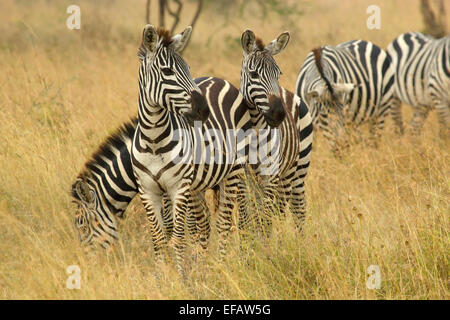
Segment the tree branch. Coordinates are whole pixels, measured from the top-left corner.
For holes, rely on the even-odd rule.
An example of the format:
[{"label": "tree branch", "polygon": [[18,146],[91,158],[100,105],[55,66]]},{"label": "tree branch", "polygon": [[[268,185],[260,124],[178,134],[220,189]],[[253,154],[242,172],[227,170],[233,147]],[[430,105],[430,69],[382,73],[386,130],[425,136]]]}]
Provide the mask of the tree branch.
[{"label": "tree branch", "polygon": [[146,23],[149,24],[150,22],[150,10],[151,0],[147,0],[146,3]]},{"label": "tree branch", "polygon": [[[420,7],[423,18],[425,28],[424,32],[434,37],[439,38],[445,35],[445,25],[444,19],[438,21],[435,14],[432,9],[430,5],[429,0],[421,0]],[[443,5],[443,2],[441,2],[441,9]],[[440,15],[443,13],[441,11]]]},{"label": "tree branch", "polygon": [[159,0],[159,23],[161,27],[165,27],[165,12],[166,0]]},{"label": "tree branch", "polygon": [[167,10],[170,16],[172,16],[174,19],[173,26],[172,24],[171,31],[172,35],[174,31],[178,24],[180,19],[180,15],[182,8],[182,4],[180,0],[173,0],[177,5],[176,11],[171,11],[170,7],[167,2]]},{"label": "tree branch", "polygon": [[201,12],[204,0],[198,0],[198,4],[196,12],[191,23],[192,28],[194,29],[194,27]]}]

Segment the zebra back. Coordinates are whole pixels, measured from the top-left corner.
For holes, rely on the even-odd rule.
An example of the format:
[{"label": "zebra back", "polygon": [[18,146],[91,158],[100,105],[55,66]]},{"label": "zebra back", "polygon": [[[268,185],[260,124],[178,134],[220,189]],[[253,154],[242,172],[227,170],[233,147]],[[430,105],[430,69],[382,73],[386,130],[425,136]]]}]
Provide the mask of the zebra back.
[{"label": "zebra back", "polygon": [[387,50],[395,69],[395,91],[396,95],[401,101],[414,107],[421,105],[431,107],[436,99],[440,98],[445,101],[450,101],[450,36],[445,37],[438,39],[416,32],[409,32],[399,36],[388,45]]}]

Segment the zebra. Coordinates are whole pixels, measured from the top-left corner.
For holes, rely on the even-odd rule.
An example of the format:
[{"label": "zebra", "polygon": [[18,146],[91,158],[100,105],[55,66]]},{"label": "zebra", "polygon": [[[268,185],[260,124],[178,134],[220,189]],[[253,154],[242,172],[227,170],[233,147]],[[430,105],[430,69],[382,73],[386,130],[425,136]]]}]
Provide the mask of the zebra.
[{"label": "zebra", "polygon": [[[151,227],[154,250],[158,260],[162,258],[161,249],[169,244],[175,248],[176,264],[179,274],[184,277],[185,221],[188,205],[197,192],[203,191],[221,183],[222,190],[229,190],[240,181],[245,159],[240,160],[238,156],[246,152],[235,152],[244,146],[245,142],[236,142],[235,130],[248,130],[251,126],[250,118],[245,104],[238,90],[225,81],[219,86],[219,92],[215,91],[214,83],[205,83],[205,87],[212,86],[211,90],[217,92],[216,100],[224,103],[208,102],[198,85],[192,80],[188,66],[178,53],[183,50],[191,35],[191,27],[186,28],[183,32],[172,37],[167,30],[148,25],[143,30],[142,43],[138,53],[140,61],[139,78],[139,97],[138,122],[131,147],[131,161],[140,197],[145,208]],[[172,205],[173,233],[169,243],[167,243],[161,213],[161,202],[163,194],[169,198]],[[218,222],[231,215],[232,209],[228,204],[237,198],[234,193],[220,191],[221,197]],[[227,225],[219,230],[219,252],[223,252],[229,229]],[[214,130],[217,139],[226,143],[214,143],[214,137],[208,135],[210,129]]]},{"label": "zebra", "polygon": [[[241,43],[243,50],[243,59],[241,69],[241,75],[240,90],[248,106],[251,117],[253,128],[262,135],[266,135],[263,140],[257,147],[261,149],[268,148],[267,154],[277,166],[270,174],[263,173],[266,168],[260,164],[253,166],[257,175],[263,178],[264,201],[266,205],[273,202],[274,198],[280,195],[279,210],[284,216],[284,207],[290,202],[297,227],[300,229],[306,212],[305,189],[305,179],[309,168],[313,137],[313,128],[312,119],[307,106],[300,98],[279,85],[280,69],[272,56],[282,52],[290,40],[290,32],[283,32],[275,39],[265,46],[261,39],[256,37],[253,31],[246,29],[241,36]],[[240,220],[241,228],[247,228],[249,221],[248,213],[240,211],[243,216]],[[266,214],[262,219],[263,225],[270,226],[271,216]],[[271,128],[276,128],[276,130],[267,130]]]},{"label": "zebra", "polygon": [[[118,219],[124,218],[124,213],[129,204],[138,193],[136,181],[131,162],[131,147],[137,123],[137,117],[133,117],[130,121],[125,122],[109,136],[105,140],[92,155],[83,168],[72,185],[71,192],[73,200],[77,205],[74,224],[81,244],[89,250],[96,245],[106,249],[118,240]],[[188,215],[187,224],[191,237],[198,241],[198,230],[206,229],[206,234],[209,238],[209,229],[208,220],[195,221],[196,213]],[[168,198],[164,198],[162,214],[164,223],[168,238],[170,238],[173,226],[172,216],[170,210],[171,204]],[[205,79],[196,79],[197,84],[201,81]],[[194,209],[198,209],[198,205],[194,205]],[[206,88],[206,95],[210,94]],[[208,81],[215,82],[214,78]],[[196,225],[202,223],[207,225]]]},{"label": "zebra", "polygon": [[395,69],[395,102],[392,107],[392,117],[400,134],[404,132],[401,110],[401,102],[405,103],[413,107],[414,113],[411,123],[412,130],[414,134],[419,134],[430,110],[435,108],[441,127],[441,136],[446,136],[450,123],[450,35],[439,39],[416,32],[408,32],[399,36],[388,45],[387,50]]},{"label": "zebra", "polygon": [[137,186],[132,168],[130,155],[132,139],[134,135],[137,122],[137,116],[121,126],[101,144],[88,160],[72,185],[71,192],[72,197],[77,206],[74,224],[80,241],[82,245],[91,248],[97,244],[106,249],[110,247],[118,238],[117,228],[118,224],[118,218],[123,218],[125,210],[137,193]]},{"label": "zebra", "polygon": [[376,143],[379,131],[383,129],[386,117],[389,113],[390,107],[393,102],[394,89],[393,85],[394,79],[393,68],[389,57],[386,52],[371,42],[360,40],[353,40],[334,46],[324,46],[313,49],[307,56],[299,71],[294,91],[308,104],[315,125],[322,129],[324,135],[328,140],[333,151],[337,151],[339,147],[346,146],[347,143],[343,135],[345,125],[351,123],[358,125],[368,121],[372,140]]}]

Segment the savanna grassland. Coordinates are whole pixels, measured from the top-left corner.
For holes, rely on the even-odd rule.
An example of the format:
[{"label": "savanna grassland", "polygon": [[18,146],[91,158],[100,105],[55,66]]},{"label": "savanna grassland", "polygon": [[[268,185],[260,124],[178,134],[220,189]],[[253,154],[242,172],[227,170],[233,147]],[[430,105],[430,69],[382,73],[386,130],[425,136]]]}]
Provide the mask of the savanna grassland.
[{"label": "savanna grassland", "polygon": [[[362,141],[356,143],[340,158],[333,157],[324,138],[317,133],[307,183],[308,216],[301,237],[295,230],[291,219],[274,222],[273,234],[267,242],[254,240],[247,250],[239,251],[239,232],[232,232],[229,253],[224,263],[218,263],[217,240],[214,226],[209,253],[201,264],[190,264],[188,281],[179,279],[173,263],[155,265],[149,231],[144,212],[138,200],[133,201],[120,225],[121,242],[108,252],[101,252],[95,257],[86,257],[79,245],[73,225],[74,209],[69,193],[72,182],[88,157],[109,133],[137,112],[138,90],[138,60],[136,54],[145,20],[145,0],[113,1],[23,1],[1,0],[0,5],[0,299],[11,299],[304,299],[449,299],[450,205],[450,145],[439,138],[437,118],[431,114],[419,139],[414,139],[408,134],[398,138],[390,120],[376,149]],[[276,58],[283,72],[281,84],[293,91],[298,70],[309,50],[321,44],[334,44],[357,38],[373,41],[383,48],[401,32],[419,31],[423,28],[418,1],[335,0],[293,1],[302,14],[285,20],[279,13],[268,11],[265,18],[257,7],[247,7],[240,16],[232,12],[226,17],[221,6],[210,1],[203,10],[184,55],[194,77],[211,75],[227,79],[238,87],[242,54],[239,39],[243,30],[248,27],[268,42],[285,30],[291,31],[291,40],[285,51]],[[81,30],[70,30],[66,28],[67,6],[74,3],[81,7]],[[366,287],[367,269],[371,264],[380,266],[382,281],[380,290],[371,290]],[[381,30],[368,30],[366,8],[377,3],[381,9]],[[68,290],[66,268],[70,265],[79,265],[82,277],[80,290]],[[189,24],[194,11],[194,5],[188,1],[177,32]],[[403,106],[405,119],[409,121],[411,114],[409,107]],[[152,8],[151,18],[156,21],[156,8]]]}]

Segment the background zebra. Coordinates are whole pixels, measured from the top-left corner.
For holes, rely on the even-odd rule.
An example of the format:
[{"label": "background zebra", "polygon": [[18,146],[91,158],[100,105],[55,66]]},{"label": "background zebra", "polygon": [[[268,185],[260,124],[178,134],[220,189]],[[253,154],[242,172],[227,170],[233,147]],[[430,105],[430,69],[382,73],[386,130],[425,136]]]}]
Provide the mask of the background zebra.
[{"label": "background zebra", "polygon": [[295,88],[296,92],[308,105],[314,121],[321,129],[330,142],[334,151],[342,142],[345,122],[351,122],[358,125],[369,120],[372,139],[376,137],[376,128],[382,129],[393,99],[393,69],[386,52],[370,42],[359,40],[354,40],[334,46],[325,46],[314,49],[307,56],[299,72]]},{"label": "background zebra", "polygon": [[[290,37],[288,32],[284,32],[266,46],[252,31],[247,29],[242,35],[241,40],[244,56],[241,71],[241,91],[248,105],[254,129],[258,131],[260,135],[266,135],[257,148],[261,149],[267,149],[257,154],[266,154],[277,167],[269,175],[262,172],[267,169],[264,165],[254,166],[256,174],[263,178],[264,183],[265,201],[273,204],[274,196],[279,195],[281,200],[278,208],[283,214],[286,204],[290,202],[297,226],[300,226],[306,211],[304,180],[309,166],[313,135],[311,116],[305,103],[297,96],[281,87],[279,83],[280,69],[272,56],[281,52],[286,46]],[[245,215],[241,223],[245,225],[249,222]],[[266,217],[264,222],[270,225],[270,217]],[[268,130],[275,126],[278,130]]]},{"label": "background zebra", "polygon": [[[184,48],[191,34],[190,26],[181,34],[171,37],[168,31],[160,29],[156,30],[153,26],[147,25],[144,30],[139,56],[141,63],[139,74],[139,107],[138,122],[131,151],[132,164],[140,195],[151,225],[155,252],[157,257],[166,243],[161,214],[161,201],[164,194],[168,196],[172,204],[174,221],[174,227],[171,242],[175,249],[177,267],[180,274],[184,275],[185,223],[186,211],[194,193],[211,188],[222,182],[224,191],[228,189],[239,181],[245,159],[239,162],[237,156],[246,152],[235,152],[246,143],[236,144],[236,134],[238,129],[247,130],[251,125],[248,113],[239,91],[223,80],[220,88],[227,88],[216,93],[223,104],[207,102],[200,89],[190,76],[189,68],[178,52]],[[231,216],[232,210],[229,204],[236,195],[221,191],[221,204],[219,208],[219,225],[223,216]],[[228,237],[229,227],[219,229],[219,235],[221,239]],[[223,242],[219,241],[219,252],[224,252]],[[196,123],[192,126],[194,120],[202,120],[203,125]],[[215,85],[207,82],[206,87]]]},{"label": "background zebra", "polygon": [[447,136],[450,123],[450,36],[438,39],[416,32],[409,32],[399,36],[388,45],[387,51],[391,58],[395,71],[395,93],[396,97],[392,112],[392,116],[400,133],[404,131],[401,110],[401,102],[408,104],[413,107],[414,113],[411,124],[414,133],[420,133],[423,124],[430,110],[435,109],[441,126],[441,136]]}]

